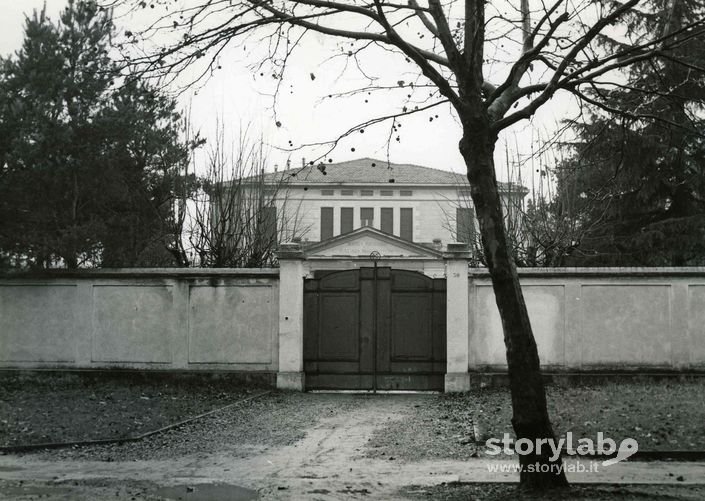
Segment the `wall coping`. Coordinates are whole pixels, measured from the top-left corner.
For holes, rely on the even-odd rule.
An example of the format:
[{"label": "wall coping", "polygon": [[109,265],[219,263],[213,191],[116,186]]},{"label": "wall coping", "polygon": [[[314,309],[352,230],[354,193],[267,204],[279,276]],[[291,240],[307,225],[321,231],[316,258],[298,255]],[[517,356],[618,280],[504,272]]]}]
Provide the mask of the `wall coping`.
[{"label": "wall coping", "polygon": [[[705,267],[591,267],[583,267],[540,268],[517,268],[519,277],[608,277],[616,278],[623,277],[705,277]],[[469,277],[482,279],[491,277],[487,268],[469,268],[468,273]]]},{"label": "wall coping", "polygon": [[[368,261],[371,267],[374,262],[369,255],[344,255],[322,256],[307,256],[305,261]],[[380,263],[393,261],[398,262],[405,262],[409,261],[422,262],[439,262],[439,259],[425,256],[381,255],[377,261],[378,265]]]},{"label": "wall coping", "polygon": [[67,270],[63,269],[49,270],[15,271],[0,272],[0,280],[35,279],[63,279],[67,278],[84,279],[109,278],[171,278],[175,279],[186,278],[279,278],[279,268],[111,268],[91,269]]},{"label": "wall coping", "polygon": [[[275,278],[279,276],[279,268],[117,268],[107,269],[90,269],[68,270],[63,269],[23,271],[8,271],[0,272],[0,280],[27,279],[55,279],[70,278],[83,279],[106,278],[198,278],[220,277],[247,278]],[[607,267],[599,268],[574,267],[570,268],[517,268],[520,277],[640,277],[705,277],[705,267]],[[338,259],[348,261],[369,260],[368,256],[336,256],[332,258],[312,256],[307,258],[314,261],[323,260],[334,260]],[[489,271],[485,268],[468,268],[468,277],[480,279],[490,279]],[[428,261],[427,257],[414,259],[404,258],[409,261]],[[386,257],[380,261],[394,261],[400,258]]]}]

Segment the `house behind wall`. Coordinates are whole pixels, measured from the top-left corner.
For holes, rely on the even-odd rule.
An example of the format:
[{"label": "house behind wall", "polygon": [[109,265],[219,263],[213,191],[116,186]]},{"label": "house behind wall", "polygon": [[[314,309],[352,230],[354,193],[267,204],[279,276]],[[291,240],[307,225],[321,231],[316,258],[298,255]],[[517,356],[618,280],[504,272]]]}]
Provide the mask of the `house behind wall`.
[{"label": "house behind wall", "polygon": [[[410,164],[397,164],[369,158],[363,158],[340,163],[310,164],[264,175],[263,184],[274,188],[271,192],[276,206],[276,216],[281,242],[296,241],[315,243],[368,226],[413,242],[429,245],[452,242],[474,243],[477,224],[466,177],[462,174]],[[511,183],[500,183],[500,194],[508,217],[518,219],[523,199],[529,191],[525,188]]]}]

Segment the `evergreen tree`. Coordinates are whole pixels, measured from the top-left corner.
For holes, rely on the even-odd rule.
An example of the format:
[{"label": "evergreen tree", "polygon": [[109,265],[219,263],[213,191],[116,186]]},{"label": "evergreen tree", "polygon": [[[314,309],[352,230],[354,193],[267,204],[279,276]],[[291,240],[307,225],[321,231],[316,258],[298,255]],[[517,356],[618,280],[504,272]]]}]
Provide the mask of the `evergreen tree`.
[{"label": "evergreen tree", "polygon": [[36,12],[26,20],[24,44],[15,56],[0,61],[0,203],[0,253],[17,264],[46,267],[60,265],[72,268],[80,266],[126,266],[163,264],[167,254],[153,251],[177,240],[173,232],[171,204],[179,178],[179,168],[187,157],[187,147],[179,141],[179,118],[174,102],[147,85],[122,76],[109,55],[113,24],[109,13],[100,9],[94,1],[70,0],[58,23],[51,22],[43,12]]},{"label": "evergreen tree", "polygon": [[[576,265],[656,266],[705,265],[705,155],[703,109],[705,98],[705,79],[702,72],[694,69],[705,67],[705,34],[680,29],[690,20],[704,15],[702,2],[694,0],[654,0],[650,8],[632,12],[627,29],[632,33],[661,33],[675,37],[678,41],[675,52],[631,66],[624,83],[614,83],[614,89],[597,97],[590,111],[590,120],[574,127],[578,140],[572,144],[574,154],[559,167],[559,197],[553,207],[557,217],[576,217],[583,231],[577,247],[573,248],[566,263]],[[605,37],[602,41],[605,47],[615,51],[621,48],[615,40]],[[642,42],[636,35],[632,40],[635,47]]]}]

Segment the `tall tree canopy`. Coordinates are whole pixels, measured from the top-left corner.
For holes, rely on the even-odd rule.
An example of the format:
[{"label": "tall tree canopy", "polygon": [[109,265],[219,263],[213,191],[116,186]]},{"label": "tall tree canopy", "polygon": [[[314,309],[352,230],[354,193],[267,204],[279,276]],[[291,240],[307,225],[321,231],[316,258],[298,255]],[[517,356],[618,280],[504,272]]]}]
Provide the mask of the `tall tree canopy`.
[{"label": "tall tree canopy", "polygon": [[[580,226],[579,238],[565,258],[565,262],[574,265],[649,266],[705,265],[705,123],[703,119],[705,100],[705,76],[700,69],[705,67],[705,34],[693,36],[682,28],[702,14],[702,2],[695,0],[664,1],[654,0],[648,12],[637,11],[628,17],[628,28],[633,31],[650,31],[664,34],[673,33],[673,39],[681,42],[671,51],[631,66],[623,81],[609,91],[591,93],[588,120],[573,126],[578,140],[570,145],[573,154],[559,166],[559,194],[553,207],[558,217],[577,218]],[[619,50],[620,44],[606,37],[603,43],[612,50]]]},{"label": "tall tree canopy", "polygon": [[[363,131],[367,125],[390,119],[392,132],[396,118],[448,102],[457,118],[460,135],[459,150],[465,162],[485,257],[503,326],[513,409],[513,427],[518,438],[534,441],[553,437],[540,369],[538,353],[516,269],[508,243],[497,186],[494,155],[499,133],[517,123],[529,119],[561,91],[584,103],[604,99],[602,93],[588,94],[589,89],[612,90],[622,77],[622,69],[656,60],[656,56],[678,58],[677,48],[704,31],[703,11],[699,10],[686,24],[664,33],[627,24],[631,16],[640,10],[658,16],[647,0],[600,0],[568,1],[508,0],[496,3],[479,0],[454,1],[320,0],[201,0],[188,3],[184,9],[169,1],[105,0],[110,3],[163,14],[147,31],[127,33],[130,43],[164,41],[161,47],[132,55],[131,62],[141,70],[164,76],[195,68],[218,70],[228,45],[253,58],[253,67],[271,66],[271,74],[279,83],[286,78],[287,65],[307,36],[327,37],[336,48],[336,58],[349,58],[350,66],[360,68],[368,87],[391,93],[386,102],[398,99],[397,111],[380,116],[373,114],[365,123],[351,123],[346,135]],[[565,485],[565,474],[545,453],[520,455],[522,485],[537,487]],[[361,67],[368,53],[375,57],[381,52],[405,66],[394,79],[376,79],[376,74],[390,70],[384,62]],[[408,105],[406,101],[418,91],[428,96],[423,103]],[[621,43],[608,50],[602,42],[608,34]],[[423,139],[433,146],[431,134]]]},{"label": "tall tree canopy", "polygon": [[24,44],[15,56],[0,60],[0,254],[6,260],[30,266],[128,266],[158,264],[171,259],[167,250],[175,251],[177,238],[173,233],[172,204],[175,189],[180,181],[179,170],[187,158],[187,147],[179,140],[180,120],[173,101],[137,79],[122,77],[110,55],[114,27],[110,14],[91,1],[71,0],[55,24],[43,12],[36,12],[26,19]]}]

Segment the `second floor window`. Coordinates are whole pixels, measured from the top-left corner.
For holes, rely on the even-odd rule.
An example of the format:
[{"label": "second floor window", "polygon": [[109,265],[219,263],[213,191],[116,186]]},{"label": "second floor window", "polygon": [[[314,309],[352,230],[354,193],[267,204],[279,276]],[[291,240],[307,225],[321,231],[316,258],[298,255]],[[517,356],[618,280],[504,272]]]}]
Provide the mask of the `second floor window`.
[{"label": "second floor window", "polygon": [[349,233],[353,231],[353,220],[354,222],[353,207],[342,207],[340,210],[340,233],[343,234]]},{"label": "second floor window", "polygon": [[456,209],[456,239],[458,242],[469,243],[473,243],[475,239],[474,210],[471,208],[464,208],[460,207]]},{"label": "second floor window", "polygon": [[360,208],[360,227],[369,226],[374,226],[374,208]]},{"label": "second floor window", "polygon": [[413,208],[400,208],[400,236],[401,238],[409,241],[413,241]]},{"label": "second floor window", "polygon": [[381,208],[380,213],[380,229],[381,231],[389,234],[393,234],[394,208]]},{"label": "second floor window", "polygon": [[320,232],[320,240],[322,241],[333,237],[333,225],[334,209],[331,207],[321,207]]},{"label": "second floor window", "polygon": [[278,242],[277,233],[276,207],[272,206],[267,207],[263,207],[260,218],[260,229],[259,233],[263,240],[263,244],[266,246],[274,246]]}]

